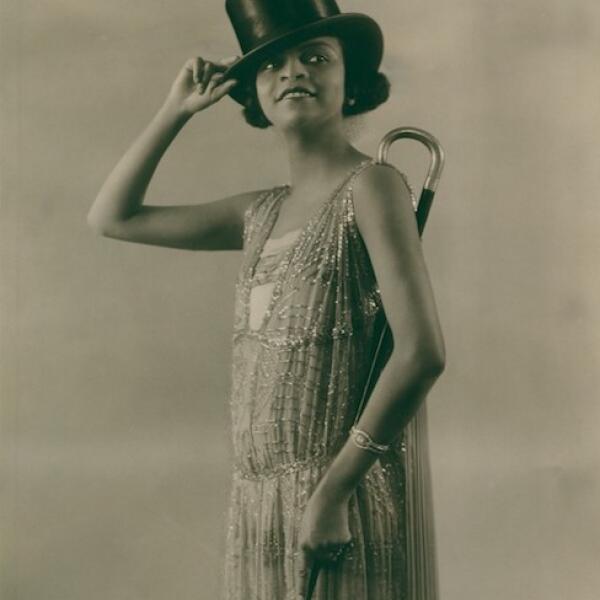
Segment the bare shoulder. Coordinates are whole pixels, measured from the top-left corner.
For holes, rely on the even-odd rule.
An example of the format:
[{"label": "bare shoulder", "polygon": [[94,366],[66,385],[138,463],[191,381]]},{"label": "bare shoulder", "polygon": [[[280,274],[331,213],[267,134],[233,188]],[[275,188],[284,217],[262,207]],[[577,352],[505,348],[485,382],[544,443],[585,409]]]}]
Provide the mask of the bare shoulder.
[{"label": "bare shoulder", "polygon": [[263,189],[259,189],[240,193],[221,200],[222,204],[229,204],[231,209],[236,213],[239,219],[243,220],[245,213],[258,199],[271,190]]},{"label": "bare shoulder", "polygon": [[360,172],[356,179],[353,188],[353,199],[357,224],[362,234],[368,236],[372,233],[392,231],[399,235],[404,233],[410,237],[418,235],[411,192],[403,175],[393,167],[383,164],[376,164]]},{"label": "bare shoulder", "polygon": [[246,213],[257,201],[261,197],[270,190],[262,189],[257,190],[247,191],[229,196],[207,203],[197,205],[192,223],[196,222],[194,229],[203,233],[195,238],[199,241],[198,249],[241,249],[243,245],[244,228]]},{"label": "bare shoulder", "polygon": [[229,196],[203,205],[201,206],[207,207],[203,210],[210,210],[222,212],[227,214],[232,226],[239,228],[243,228],[246,212],[263,196],[270,190],[260,189],[258,190],[247,191]]}]

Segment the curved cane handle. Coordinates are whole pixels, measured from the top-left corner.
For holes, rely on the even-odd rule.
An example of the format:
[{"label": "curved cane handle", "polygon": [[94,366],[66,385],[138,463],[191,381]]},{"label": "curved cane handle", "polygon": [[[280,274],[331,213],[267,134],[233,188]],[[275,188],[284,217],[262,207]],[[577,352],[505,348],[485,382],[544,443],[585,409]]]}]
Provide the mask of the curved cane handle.
[{"label": "curved cane handle", "polygon": [[435,136],[425,130],[414,127],[406,126],[392,130],[386,134],[379,145],[377,159],[378,163],[386,163],[390,146],[395,141],[402,138],[408,138],[417,140],[424,144],[430,152],[431,156],[430,164],[428,172],[423,188],[435,193],[440,179],[445,159],[445,153],[440,143]]},{"label": "curved cane handle", "polygon": [[392,130],[384,137],[379,146],[377,162],[381,164],[387,163],[387,158],[390,146],[395,141],[402,138],[414,139],[424,144],[430,152],[430,163],[427,175],[416,209],[416,216],[419,235],[423,232],[444,164],[445,157],[443,149],[437,138],[425,130],[407,126]]}]

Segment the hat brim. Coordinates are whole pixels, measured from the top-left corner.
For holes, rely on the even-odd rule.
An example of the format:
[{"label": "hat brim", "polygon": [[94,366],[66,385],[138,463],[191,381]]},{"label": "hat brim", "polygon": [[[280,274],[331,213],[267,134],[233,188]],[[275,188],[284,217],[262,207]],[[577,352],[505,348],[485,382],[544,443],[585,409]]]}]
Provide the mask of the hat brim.
[{"label": "hat brim", "polygon": [[229,95],[237,102],[244,105],[247,94],[245,84],[249,74],[253,74],[263,60],[273,53],[310,38],[326,35],[332,35],[352,43],[346,44],[346,48],[349,53],[345,59],[365,70],[377,70],[380,66],[383,54],[383,36],[379,25],[369,16],[357,13],[344,13],[325,18],[292,31],[270,40],[248,52],[226,70],[224,74],[224,79],[237,79],[239,83],[230,90]]}]

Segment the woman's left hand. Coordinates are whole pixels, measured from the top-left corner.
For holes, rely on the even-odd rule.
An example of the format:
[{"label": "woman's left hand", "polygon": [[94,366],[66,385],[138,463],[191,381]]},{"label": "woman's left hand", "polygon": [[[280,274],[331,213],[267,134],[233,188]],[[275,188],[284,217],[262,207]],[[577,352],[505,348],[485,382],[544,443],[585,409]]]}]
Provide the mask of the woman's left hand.
[{"label": "woman's left hand", "polygon": [[351,540],[349,525],[349,519],[348,496],[342,496],[338,497],[324,494],[317,491],[310,497],[302,519],[299,534],[300,563],[299,568],[299,598],[305,598],[310,571],[317,562],[321,567],[332,566],[341,559],[345,547]]}]

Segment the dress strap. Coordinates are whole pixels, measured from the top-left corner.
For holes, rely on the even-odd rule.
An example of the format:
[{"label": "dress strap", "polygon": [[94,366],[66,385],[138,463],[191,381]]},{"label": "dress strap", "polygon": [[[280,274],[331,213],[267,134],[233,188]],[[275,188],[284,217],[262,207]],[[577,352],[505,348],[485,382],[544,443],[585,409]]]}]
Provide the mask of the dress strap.
[{"label": "dress strap", "polygon": [[352,186],[354,181],[363,171],[377,163],[373,158],[369,158],[364,160],[354,167],[350,172],[343,183],[340,189],[346,189]]},{"label": "dress strap", "polygon": [[352,170],[345,183],[344,188],[352,192],[352,186],[356,178],[365,170],[370,167],[375,165],[388,167],[392,169],[402,177],[408,189],[413,207],[416,212],[418,205],[414,191],[405,173],[401,171],[393,164],[385,162],[378,162],[373,159],[369,159],[364,161]]},{"label": "dress strap", "polygon": [[286,188],[286,186],[275,186],[275,187],[264,190],[249,204],[244,213],[244,245],[246,246],[252,237],[257,226],[257,222],[262,220],[256,218],[257,213],[262,209],[270,199],[272,204]]},{"label": "dress strap", "polygon": [[352,186],[359,175],[368,168],[376,165],[392,169],[401,176],[408,189],[414,210],[417,210],[417,201],[414,192],[406,175],[390,163],[381,163],[371,158],[360,163],[351,171],[341,189],[348,189],[352,190]]}]

